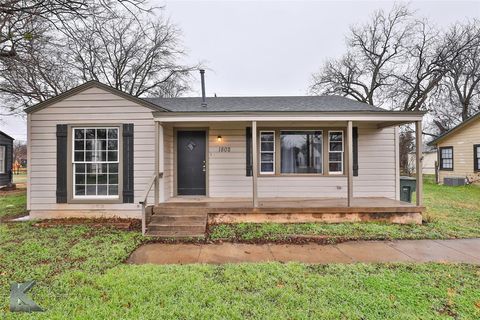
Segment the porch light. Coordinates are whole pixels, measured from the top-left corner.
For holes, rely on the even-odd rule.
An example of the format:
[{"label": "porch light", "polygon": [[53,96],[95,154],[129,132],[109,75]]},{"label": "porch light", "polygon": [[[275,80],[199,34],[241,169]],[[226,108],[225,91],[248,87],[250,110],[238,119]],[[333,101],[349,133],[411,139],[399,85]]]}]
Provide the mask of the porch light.
[{"label": "porch light", "polygon": [[220,135],[217,136],[217,141],[220,142],[222,142],[222,136]]}]

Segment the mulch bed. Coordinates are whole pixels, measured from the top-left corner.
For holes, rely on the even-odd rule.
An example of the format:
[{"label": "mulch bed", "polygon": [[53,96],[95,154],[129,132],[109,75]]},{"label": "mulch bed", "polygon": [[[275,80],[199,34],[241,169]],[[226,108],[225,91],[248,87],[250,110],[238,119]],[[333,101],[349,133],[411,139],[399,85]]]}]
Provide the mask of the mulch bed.
[{"label": "mulch bed", "polygon": [[67,218],[65,219],[51,219],[43,220],[34,224],[35,227],[46,228],[51,227],[84,225],[85,226],[97,228],[108,227],[117,229],[121,230],[125,230],[134,231],[141,230],[141,220],[137,219],[110,218]]}]

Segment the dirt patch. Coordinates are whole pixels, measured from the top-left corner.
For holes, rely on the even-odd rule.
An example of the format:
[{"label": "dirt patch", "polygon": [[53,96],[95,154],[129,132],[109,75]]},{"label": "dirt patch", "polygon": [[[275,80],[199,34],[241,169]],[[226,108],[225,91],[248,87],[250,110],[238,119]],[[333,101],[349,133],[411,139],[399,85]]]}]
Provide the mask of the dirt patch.
[{"label": "dirt patch", "polygon": [[18,186],[17,184],[17,188],[12,190],[7,190],[1,189],[0,192],[0,196],[9,196],[22,194],[26,193],[26,188],[18,188]]},{"label": "dirt patch", "polygon": [[96,228],[109,227],[122,230],[135,231],[141,230],[141,221],[138,219],[132,219],[110,218],[109,219],[103,218],[68,218],[66,219],[51,219],[43,220],[34,224],[35,227],[46,228],[50,227],[67,226],[72,226],[83,225]]}]

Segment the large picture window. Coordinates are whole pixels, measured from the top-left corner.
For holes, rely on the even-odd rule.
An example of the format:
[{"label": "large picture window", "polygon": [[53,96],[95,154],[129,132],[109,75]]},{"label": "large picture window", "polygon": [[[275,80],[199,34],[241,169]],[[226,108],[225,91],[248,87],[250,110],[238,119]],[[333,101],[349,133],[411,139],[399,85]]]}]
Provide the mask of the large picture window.
[{"label": "large picture window", "polygon": [[275,131],[261,131],[260,134],[260,174],[275,174]]},{"label": "large picture window", "polygon": [[343,174],[343,166],[344,148],[344,144],[343,131],[329,131],[329,145],[328,147],[329,153],[328,157],[329,161],[329,174]]},{"label": "large picture window", "polygon": [[2,145],[0,147],[0,173],[5,173],[6,171],[6,147]]},{"label": "large picture window", "polygon": [[73,128],[73,184],[74,188],[73,193],[73,198],[89,198],[112,199],[118,199],[119,195],[119,128],[115,127],[104,127],[100,128]]},{"label": "large picture window", "polygon": [[312,173],[321,174],[323,170],[322,131],[280,131],[280,153],[281,173],[291,174],[292,173],[308,174]]},{"label": "large picture window", "polygon": [[443,170],[453,170],[453,147],[441,147],[440,150],[440,169]]},{"label": "large picture window", "polygon": [[480,171],[480,144],[476,144],[475,146],[474,144],[474,171],[476,172]]}]

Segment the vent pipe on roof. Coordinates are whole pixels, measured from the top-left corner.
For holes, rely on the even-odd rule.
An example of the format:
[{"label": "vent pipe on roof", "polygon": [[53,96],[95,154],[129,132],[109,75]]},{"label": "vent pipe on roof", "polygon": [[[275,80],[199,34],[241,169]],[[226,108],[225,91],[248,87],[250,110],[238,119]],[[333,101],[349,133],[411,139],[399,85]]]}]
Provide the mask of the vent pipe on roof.
[{"label": "vent pipe on roof", "polygon": [[202,97],[202,101],[201,105],[202,107],[206,107],[207,105],[206,101],[205,86],[205,78],[204,73],[205,75],[205,71],[204,69],[200,69],[201,81]]}]

